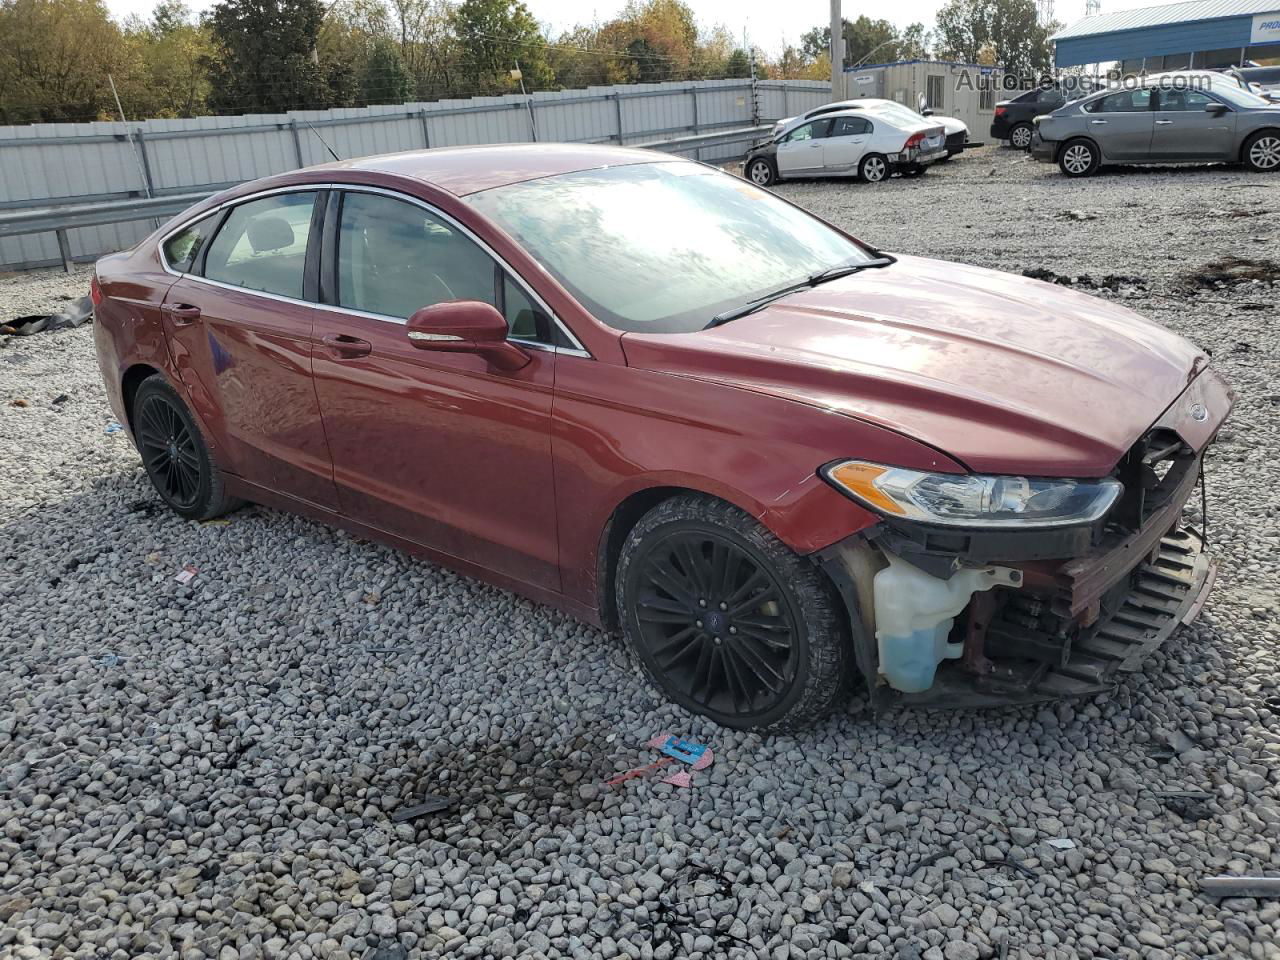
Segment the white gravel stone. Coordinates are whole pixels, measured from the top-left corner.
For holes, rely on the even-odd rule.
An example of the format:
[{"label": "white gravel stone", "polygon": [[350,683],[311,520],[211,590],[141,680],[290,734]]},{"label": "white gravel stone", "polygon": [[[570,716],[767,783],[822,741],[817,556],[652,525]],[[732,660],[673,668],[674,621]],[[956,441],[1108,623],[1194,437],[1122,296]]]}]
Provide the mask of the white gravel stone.
[{"label": "white gravel stone", "polygon": [[[0,341],[0,957],[32,957],[565,957],[992,958],[1006,942],[1016,958],[1277,957],[1280,910],[1263,900],[1209,901],[1195,890],[1201,875],[1280,869],[1280,347],[1276,288],[1248,283],[1190,293],[1185,278],[1218,256],[1265,257],[1280,239],[1280,180],[1226,168],[1122,172],[1076,182],[1007,150],[984,148],[910,182],[785,184],[777,191],[882,248],[998,267],[1139,278],[1100,292],[1202,343],[1240,396],[1209,465],[1209,529],[1222,572],[1205,613],[1110,695],[1082,703],[979,712],[868,715],[861,699],[811,732],[773,739],[718,728],[669,705],[630,670],[619,640],[515,596],[296,517],[249,507],[220,525],[189,524],[159,510],[125,435],[111,433],[89,328]],[[717,760],[685,791],[644,779],[604,789],[608,777],[654,758],[641,744],[663,729],[713,744]],[[87,290],[87,271],[0,277],[0,319],[49,310]],[[457,809],[396,825],[389,814],[432,793],[459,798]],[[1212,798],[1185,816],[1155,796],[1155,790],[1207,790]],[[1065,855],[1038,841],[1049,836],[1075,840]],[[186,562],[200,571],[187,586],[172,579]]]}]

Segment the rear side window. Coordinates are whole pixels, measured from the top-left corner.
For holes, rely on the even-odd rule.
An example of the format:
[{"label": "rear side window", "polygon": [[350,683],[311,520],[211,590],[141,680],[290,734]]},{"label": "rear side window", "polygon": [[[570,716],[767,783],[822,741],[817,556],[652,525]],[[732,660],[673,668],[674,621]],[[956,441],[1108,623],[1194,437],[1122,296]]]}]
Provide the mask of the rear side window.
[{"label": "rear side window", "polygon": [[306,256],[313,210],[316,196],[314,192],[278,194],[238,205],[231,212],[209,246],[204,273],[205,278],[249,289],[299,299],[303,298]]},{"label": "rear side window", "polygon": [[178,232],[165,241],[162,247],[162,253],[165,261],[170,268],[178,272],[184,273],[189,271],[196,260],[203,245],[207,242],[209,235],[216,225],[217,215],[215,214],[204,218]]},{"label": "rear side window", "polygon": [[1151,96],[1151,91],[1147,89],[1134,89],[1108,95],[1084,105],[1085,112],[1096,113],[1121,113],[1146,112],[1150,110]]},{"label": "rear side window", "polygon": [[858,135],[869,133],[873,127],[867,119],[860,117],[840,117],[835,119],[835,123],[831,133],[831,137],[837,137]]}]

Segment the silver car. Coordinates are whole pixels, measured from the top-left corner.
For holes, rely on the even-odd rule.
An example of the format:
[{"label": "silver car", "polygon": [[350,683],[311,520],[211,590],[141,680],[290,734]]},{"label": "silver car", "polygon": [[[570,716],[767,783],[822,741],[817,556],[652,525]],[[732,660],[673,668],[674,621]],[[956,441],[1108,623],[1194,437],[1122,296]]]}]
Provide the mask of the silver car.
[{"label": "silver car", "polygon": [[1037,118],[1030,152],[1038,161],[1055,162],[1068,177],[1089,176],[1105,165],[1198,162],[1242,162],[1256,171],[1280,171],[1280,107],[1220,76],[1193,74],[1178,77],[1167,74],[1117,89],[1100,92],[1069,103],[1050,114]]}]

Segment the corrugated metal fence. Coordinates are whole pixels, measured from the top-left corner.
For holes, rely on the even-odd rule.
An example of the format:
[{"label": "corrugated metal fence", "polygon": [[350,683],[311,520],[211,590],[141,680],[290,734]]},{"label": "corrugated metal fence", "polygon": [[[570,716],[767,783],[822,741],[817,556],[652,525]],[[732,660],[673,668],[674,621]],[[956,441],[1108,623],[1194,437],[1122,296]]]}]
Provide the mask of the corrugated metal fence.
[{"label": "corrugated metal fence", "polygon": [[[830,100],[830,86],[808,81],[713,80],[591,88],[559,92],[267,115],[146,120],[139,123],[99,122],[0,127],[0,210],[212,191],[238,182],[330,160],[321,137],[343,158],[440,146],[537,141],[638,144],[690,134],[707,134],[788,116]],[[69,231],[72,254],[79,260],[130,245],[150,231],[149,221],[80,228]],[[0,238],[0,265],[11,269],[61,263],[56,238],[45,234]],[[730,143],[689,152],[705,161],[740,156],[744,145]]]}]

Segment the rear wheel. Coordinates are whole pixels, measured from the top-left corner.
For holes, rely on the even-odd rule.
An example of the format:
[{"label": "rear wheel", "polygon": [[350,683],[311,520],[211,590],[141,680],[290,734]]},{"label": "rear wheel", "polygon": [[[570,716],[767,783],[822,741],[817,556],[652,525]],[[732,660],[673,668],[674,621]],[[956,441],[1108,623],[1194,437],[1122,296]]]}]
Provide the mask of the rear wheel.
[{"label": "rear wheel", "polygon": [[786,729],[803,726],[828,713],[843,690],[849,655],[841,604],[818,568],[795,553],[744,512],[720,500],[693,494],[667,500],[646,514],[626,538],[620,556],[615,587],[619,618],[630,644],[647,673],[672,701],[728,727]]},{"label": "rear wheel", "polygon": [[188,519],[207,520],[236,508],[241,501],[226,494],[222,479],[198,426],[179,395],[162,375],[156,374],[141,383],[134,398],[132,425],[134,437],[148,475],[164,502],[175,512]]},{"label": "rear wheel", "polygon": [[1097,148],[1087,140],[1078,139],[1069,141],[1064,145],[1059,154],[1058,162],[1061,172],[1069,177],[1084,177],[1093,174],[1098,168],[1100,164],[1100,157]]},{"label": "rear wheel", "polygon": [[759,157],[748,161],[746,169],[746,175],[749,180],[762,187],[771,186],[777,179],[773,165],[767,158]]},{"label": "rear wheel", "polygon": [[885,157],[879,154],[869,154],[861,160],[859,167],[859,177],[866,182],[881,182],[889,177],[889,168]]},{"label": "rear wheel", "polygon": [[1019,123],[1010,130],[1009,140],[1012,147],[1019,150],[1026,150],[1030,148],[1033,134],[1032,128],[1029,124],[1023,123]]},{"label": "rear wheel", "polygon": [[1242,156],[1247,166],[1257,172],[1268,172],[1280,170],[1280,131],[1264,130],[1254,134],[1245,142],[1242,152]]}]

